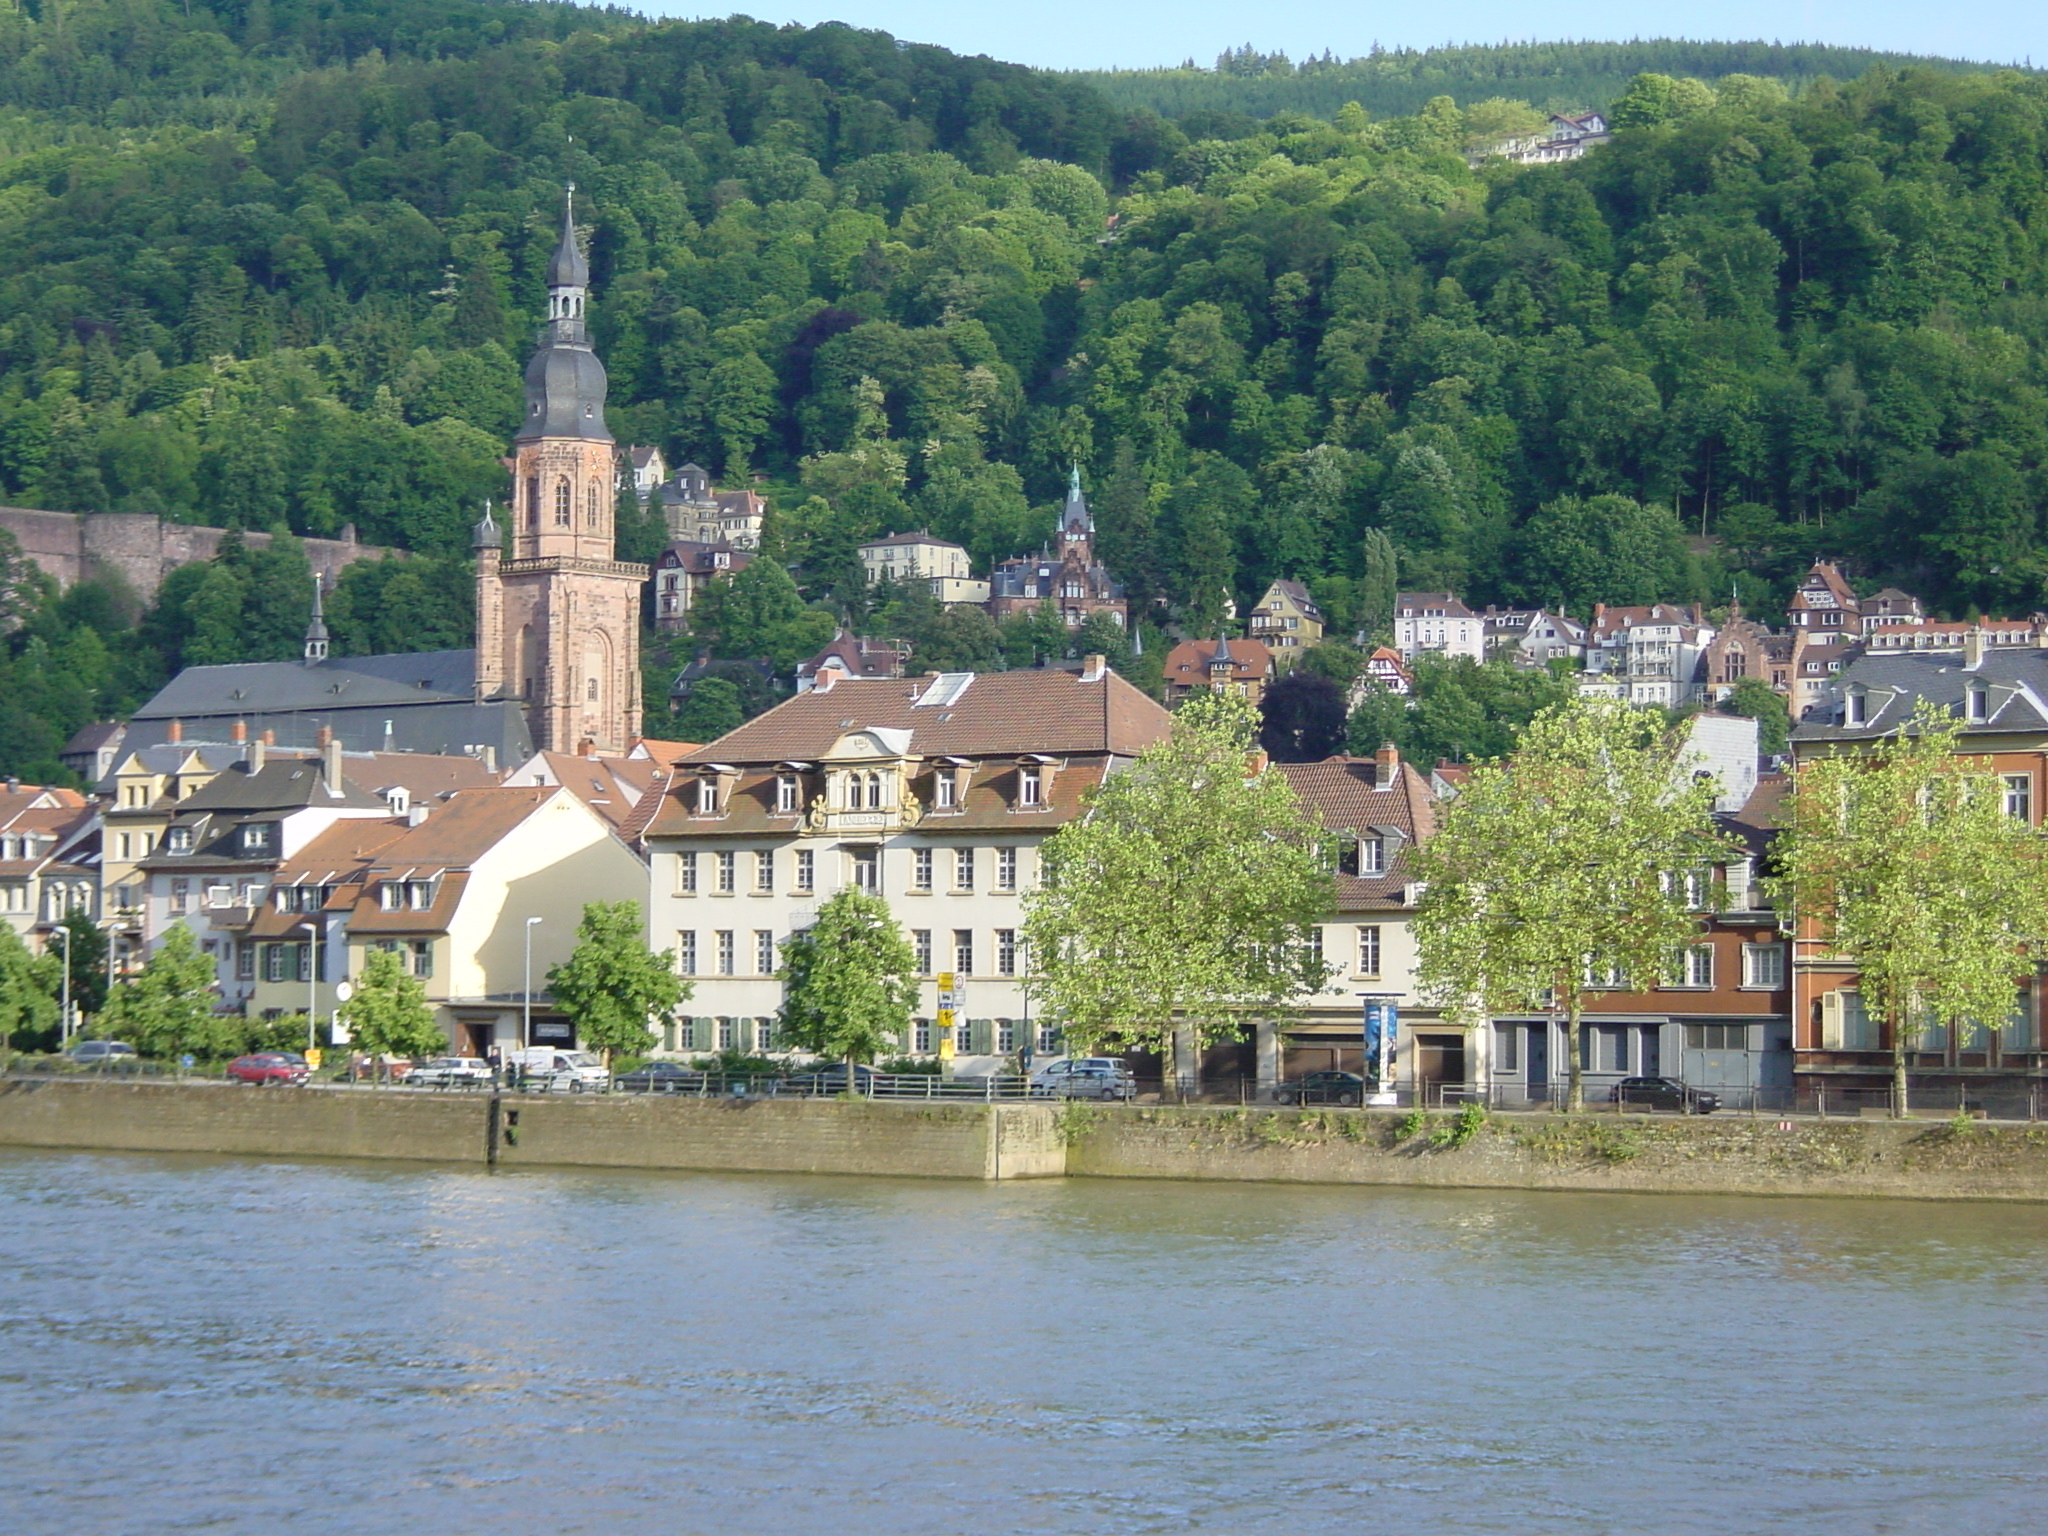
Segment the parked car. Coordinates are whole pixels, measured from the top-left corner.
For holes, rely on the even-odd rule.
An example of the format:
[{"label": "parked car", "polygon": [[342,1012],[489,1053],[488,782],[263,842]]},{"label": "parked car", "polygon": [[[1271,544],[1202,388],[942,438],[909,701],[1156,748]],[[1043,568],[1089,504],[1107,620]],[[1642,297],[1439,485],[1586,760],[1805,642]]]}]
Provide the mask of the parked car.
[{"label": "parked car", "polygon": [[529,1089],[544,1092],[553,1091],[577,1093],[605,1091],[610,1085],[610,1074],[601,1064],[579,1051],[529,1047],[525,1054],[524,1082]]},{"label": "parked car", "polygon": [[[802,1094],[825,1095],[842,1094],[848,1091],[848,1076],[846,1063],[839,1062],[785,1079],[782,1086],[785,1091]],[[876,1079],[882,1076],[874,1067],[863,1064],[855,1064],[856,1082],[861,1093],[871,1093]]]},{"label": "parked car", "polygon": [[79,1040],[73,1042],[63,1053],[68,1060],[82,1066],[106,1065],[119,1061],[133,1061],[139,1059],[136,1049],[129,1043],[112,1040]]},{"label": "parked car", "polygon": [[1059,1057],[1038,1068],[1032,1073],[1030,1086],[1034,1093],[1053,1093],[1062,1081],[1070,1076],[1099,1070],[1112,1072],[1131,1080],[1132,1075],[1127,1063],[1118,1058],[1080,1057]]},{"label": "parked car", "polygon": [[1127,1072],[1096,1066],[1063,1073],[1051,1079],[1041,1092],[1068,1099],[1129,1100],[1134,1096],[1135,1088],[1134,1078]]},{"label": "parked car", "polygon": [[300,1085],[306,1081],[310,1070],[304,1058],[295,1053],[267,1052],[242,1056],[230,1062],[225,1071],[231,1081],[249,1083],[261,1086]]},{"label": "parked car", "polygon": [[707,1083],[708,1074],[673,1061],[657,1060],[614,1078],[613,1086],[617,1091],[662,1093],[697,1092]]},{"label": "parked car", "polygon": [[1619,1081],[1612,1091],[1612,1101],[1624,1109],[1670,1110],[1682,1113],[1710,1114],[1721,1107],[1719,1095],[1690,1087],[1681,1080],[1668,1077],[1631,1077]]},{"label": "parked car", "polygon": [[493,1075],[490,1063],[481,1058],[450,1057],[429,1058],[414,1066],[404,1079],[410,1085],[428,1087],[476,1086],[490,1084]]},{"label": "parked car", "polygon": [[1319,1070],[1276,1086],[1275,1095],[1278,1100],[1297,1104],[1323,1104],[1356,1105],[1363,1103],[1369,1085],[1364,1077],[1352,1072],[1336,1070]]}]

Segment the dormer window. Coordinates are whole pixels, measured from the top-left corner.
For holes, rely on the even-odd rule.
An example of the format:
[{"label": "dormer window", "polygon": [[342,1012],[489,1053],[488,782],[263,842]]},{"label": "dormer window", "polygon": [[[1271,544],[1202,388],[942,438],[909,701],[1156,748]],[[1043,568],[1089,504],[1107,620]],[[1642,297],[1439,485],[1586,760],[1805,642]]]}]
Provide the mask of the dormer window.
[{"label": "dormer window", "polygon": [[1844,715],[1845,724],[1853,726],[1868,724],[1868,707],[1866,691],[1860,687],[1853,687],[1845,694]]},{"label": "dormer window", "polygon": [[1360,837],[1358,844],[1358,874],[1363,875],[1382,875],[1386,868],[1386,847],[1384,838],[1377,835]]},{"label": "dormer window", "polygon": [[711,778],[701,778],[696,785],[696,813],[702,815],[716,814],[719,808],[718,786],[716,780]]},{"label": "dormer window", "polygon": [[793,814],[799,810],[799,780],[795,774],[782,774],[777,777],[775,807],[778,814]]},{"label": "dormer window", "polygon": [[266,823],[247,823],[239,831],[239,850],[242,856],[256,856],[268,853],[275,847],[276,824]]},{"label": "dormer window", "polygon": [[1043,804],[1042,792],[1043,782],[1041,769],[1035,765],[1028,765],[1021,768],[1019,774],[1018,805],[1024,808],[1036,808]]},{"label": "dormer window", "polygon": [[1982,683],[1972,683],[1965,692],[1965,718],[1969,723],[1983,723],[1989,719],[1988,690]]},{"label": "dormer window", "polygon": [[192,852],[193,842],[193,830],[187,826],[175,826],[168,830],[165,842],[166,851],[173,854],[185,854]]}]

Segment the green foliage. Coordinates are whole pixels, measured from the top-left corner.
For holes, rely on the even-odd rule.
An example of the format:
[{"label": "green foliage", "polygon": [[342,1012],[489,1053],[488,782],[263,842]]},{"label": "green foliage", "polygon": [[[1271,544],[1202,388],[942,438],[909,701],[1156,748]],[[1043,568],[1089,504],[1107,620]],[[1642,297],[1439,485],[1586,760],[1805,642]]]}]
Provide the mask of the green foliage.
[{"label": "green foliage", "polygon": [[1758,751],[1765,755],[1780,755],[1788,752],[1790,723],[1789,708],[1784,698],[1760,678],[1749,677],[1739,680],[1725,699],[1718,706],[1724,713],[1752,718],[1758,721]]},{"label": "green foliage", "polygon": [[1544,711],[1567,705],[1577,694],[1569,676],[1517,666],[1505,659],[1476,664],[1466,657],[1423,655],[1412,665],[1413,691],[1405,698],[1374,686],[1368,687],[1348,723],[1349,751],[1366,756],[1390,741],[1417,763],[1460,762],[1503,757],[1512,752],[1529,724]]},{"label": "green foliage", "polygon": [[1259,717],[1240,699],[1208,694],[1189,700],[1176,717],[1172,734],[1090,792],[1089,814],[1062,827],[1043,847],[1044,883],[1026,897],[1026,929],[1046,1018],[1059,1019],[1074,1050],[1115,1044],[1159,1050],[1173,1060],[1177,1030],[1186,1029],[1200,1042],[1232,1037],[1251,1014],[1284,1012],[1297,995],[1322,989],[1328,972],[1308,941],[1332,901],[1334,857],[1323,833],[1279,772],[1252,773],[1247,758]]},{"label": "green foliage", "polygon": [[[1452,1017],[1551,1009],[1565,1013],[1574,1043],[1594,969],[1634,977],[1654,976],[1698,924],[1672,875],[1716,861],[1724,846],[1711,821],[1712,784],[1691,782],[1661,715],[1603,701],[1581,701],[1549,710],[1534,720],[1513,757],[1476,766],[1445,810],[1435,837],[1410,852],[1412,875],[1425,889],[1414,923],[1419,952],[1418,988]],[[1570,1051],[1570,1109],[1581,1107],[1581,1055]]]},{"label": "green foliage", "polygon": [[548,988],[586,1046],[600,1050],[608,1064],[614,1053],[644,1054],[657,1040],[659,1026],[673,1023],[676,1008],[691,994],[691,986],[677,974],[675,951],[651,952],[645,940],[641,906],[636,900],[586,903],[578,927],[578,943],[569,960],[549,968]]},{"label": "green foliage", "polygon": [[216,1014],[214,961],[200,951],[191,930],[182,923],[173,924],[139,973],[114,988],[98,1018],[98,1034],[131,1042],[142,1055],[167,1059],[188,1053],[204,1059],[219,1059],[233,1054],[240,1046],[242,1021]]},{"label": "green foliage", "polygon": [[354,1046],[374,1058],[387,1055],[412,1059],[439,1054],[448,1050],[448,1037],[436,1020],[423,983],[409,972],[399,952],[373,949],[366,954],[361,971],[355,979],[353,996],[345,1006],[345,1018]]},{"label": "green foliage", "polygon": [[1468,1144],[1483,1130],[1489,1119],[1488,1108],[1477,1102],[1468,1102],[1453,1116],[1431,1130],[1429,1137],[1429,1145],[1438,1150],[1455,1150]]},{"label": "green foliage", "polygon": [[868,1060],[905,1042],[917,997],[916,959],[885,899],[847,886],[821,904],[815,924],[792,933],[781,946],[785,999],[779,1014],[782,1037],[795,1047],[850,1062]]},{"label": "green foliage", "polygon": [[1855,964],[1865,1008],[1888,1026],[1892,1045],[1894,1114],[1906,1114],[1908,1060],[1929,1030],[1966,1031],[1972,1020],[1997,1029],[2013,1012],[2020,984],[2038,968],[2048,901],[2048,866],[2040,837],[2025,821],[2008,816],[1994,759],[1973,757],[1959,720],[1923,700],[1908,725],[1866,750],[1850,748],[1807,762],[1796,777],[1785,830],[1774,849],[1782,873],[1774,885],[1777,900],[1816,928],[1831,952]]},{"label": "green foliage", "polygon": [[738,687],[728,679],[706,676],[692,683],[687,701],[675,713],[670,728],[676,739],[700,743],[709,743],[737,728],[746,720]]},{"label": "green foliage", "polygon": [[0,1061],[19,1049],[34,1050],[54,1047],[60,1020],[56,970],[61,961],[32,955],[11,924],[0,923]]}]

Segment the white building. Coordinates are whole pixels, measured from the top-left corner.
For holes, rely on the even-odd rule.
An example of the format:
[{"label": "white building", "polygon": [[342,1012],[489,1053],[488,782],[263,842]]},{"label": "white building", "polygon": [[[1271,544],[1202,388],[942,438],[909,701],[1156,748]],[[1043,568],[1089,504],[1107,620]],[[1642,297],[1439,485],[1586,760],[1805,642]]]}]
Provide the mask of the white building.
[{"label": "white building", "polygon": [[1486,659],[1485,621],[1452,593],[1402,593],[1397,596],[1394,621],[1395,645],[1403,661],[1411,664],[1424,653],[1452,657],[1465,656],[1478,663]]},{"label": "white building", "polygon": [[922,532],[895,535],[861,544],[858,551],[869,584],[925,582],[939,602],[985,604],[990,598],[990,581],[973,579],[969,552],[963,547]]},{"label": "white building", "polygon": [[695,990],[686,1021],[662,1043],[669,1052],[779,1049],[773,1022],[784,998],[777,971],[782,940],[814,921],[819,904],[849,885],[884,896],[910,940],[923,976],[917,1021],[902,1048],[913,1054],[939,1053],[937,977],[950,972],[967,998],[955,1047],[955,1071],[985,1075],[1022,1048],[1029,1028],[1040,1051],[1058,1047],[1027,1009],[1022,897],[1038,879],[1040,844],[1079,812],[1085,791],[1171,729],[1167,712],[1091,656],[1080,671],[932,674],[917,680],[846,680],[827,670],[810,689],[680,761],[677,781],[648,827],[650,945],[674,949]]}]

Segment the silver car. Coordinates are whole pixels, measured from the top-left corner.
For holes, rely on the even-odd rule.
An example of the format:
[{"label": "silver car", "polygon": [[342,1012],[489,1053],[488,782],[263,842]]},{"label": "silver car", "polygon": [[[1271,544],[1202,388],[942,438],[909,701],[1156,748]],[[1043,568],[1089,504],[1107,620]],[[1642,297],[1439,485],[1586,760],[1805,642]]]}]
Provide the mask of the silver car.
[{"label": "silver car", "polygon": [[1049,1081],[1045,1090],[1061,1098],[1119,1101],[1132,1099],[1134,1092],[1134,1081],[1128,1073],[1099,1067],[1089,1067],[1061,1074]]}]

